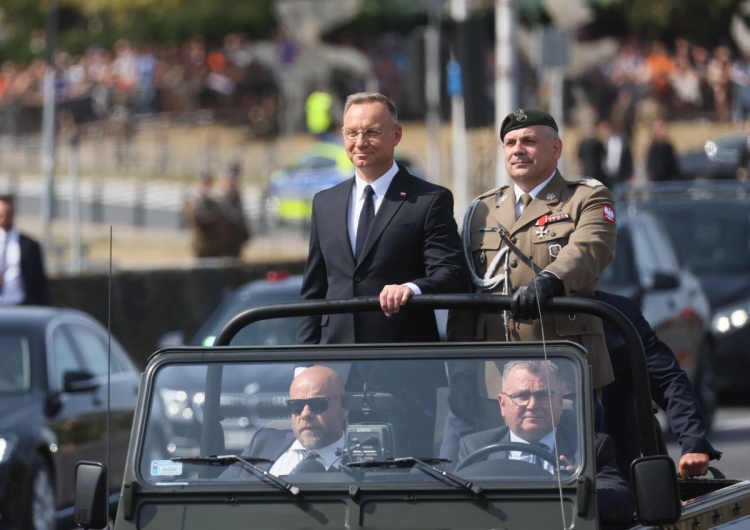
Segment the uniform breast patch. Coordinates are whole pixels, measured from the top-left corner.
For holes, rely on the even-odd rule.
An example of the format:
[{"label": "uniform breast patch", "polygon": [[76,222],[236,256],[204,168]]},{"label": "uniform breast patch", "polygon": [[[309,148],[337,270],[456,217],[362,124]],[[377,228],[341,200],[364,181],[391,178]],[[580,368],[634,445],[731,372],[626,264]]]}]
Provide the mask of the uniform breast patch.
[{"label": "uniform breast patch", "polygon": [[615,223],[615,209],[613,205],[603,204],[602,208],[603,219],[611,223]]}]

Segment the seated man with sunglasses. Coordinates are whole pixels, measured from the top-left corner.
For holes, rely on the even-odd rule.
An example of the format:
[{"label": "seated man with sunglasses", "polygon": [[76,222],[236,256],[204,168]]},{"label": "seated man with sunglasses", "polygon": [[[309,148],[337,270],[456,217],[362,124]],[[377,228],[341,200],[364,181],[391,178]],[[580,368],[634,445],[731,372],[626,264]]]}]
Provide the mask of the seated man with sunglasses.
[{"label": "seated man with sunglasses", "polygon": [[[344,393],[344,382],[336,371],[325,366],[316,365],[305,369],[295,377],[290,387],[289,396],[286,403],[291,413],[292,430],[281,430],[273,428],[266,428],[259,430],[241,456],[273,460],[274,464],[257,464],[275,476],[304,472],[322,472],[338,466],[343,454],[346,421],[350,412],[341,404]],[[255,476],[243,468],[241,464],[235,463],[221,474],[222,479],[251,478]]]}]

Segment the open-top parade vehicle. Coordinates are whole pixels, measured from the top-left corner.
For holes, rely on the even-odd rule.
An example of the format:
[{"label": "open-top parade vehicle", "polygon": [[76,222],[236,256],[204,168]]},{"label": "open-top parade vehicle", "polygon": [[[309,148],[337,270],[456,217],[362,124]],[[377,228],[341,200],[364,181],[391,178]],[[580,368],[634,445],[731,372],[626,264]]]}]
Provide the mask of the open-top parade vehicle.
[{"label": "open-top parade vehicle", "polygon": [[[573,342],[451,343],[262,346],[226,347],[240,329],[266,318],[380,310],[377,297],[346,300],[289,303],[251,309],[235,317],[218,336],[214,346],[164,349],[152,354],[142,378],[122,489],[114,529],[297,528],[505,529],[610,528],[602,522],[594,435],[595,418],[590,371],[585,350]],[[561,450],[528,449],[514,442],[492,443],[458,461],[453,455],[445,457],[450,429],[446,367],[453,362],[502,365],[518,360],[551,362],[559,371],[565,398],[559,423],[567,422],[575,441],[566,466],[559,466]],[[616,309],[591,299],[554,297],[542,309],[546,312],[589,313],[612,322],[628,343],[643,456],[631,463],[630,475],[635,511],[632,522],[617,528],[750,528],[750,481],[724,478],[678,479],[673,461],[661,448],[660,433],[654,421],[643,348],[635,329]],[[276,475],[269,473],[271,459],[244,451],[263,430],[292,428],[287,400],[292,379],[305,367],[323,364],[336,370],[346,383],[341,406],[349,410],[342,445],[331,468]],[[83,528],[100,528],[107,525],[106,468],[98,462],[83,462],[78,465],[76,519]],[[501,311],[510,308],[510,297],[494,295],[427,295],[413,297],[403,309],[479,308]],[[533,457],[527,461],[498,457],[513,451],[526,451],[553,464],[544,470]],[[166,421],[172,426],[173,438],[165,445],[159,435]],[[410,418],[429,416],[435,428]],[[178,410],[181,422],[171,420]],[[503,423],[498,409],[498,427]]]}]

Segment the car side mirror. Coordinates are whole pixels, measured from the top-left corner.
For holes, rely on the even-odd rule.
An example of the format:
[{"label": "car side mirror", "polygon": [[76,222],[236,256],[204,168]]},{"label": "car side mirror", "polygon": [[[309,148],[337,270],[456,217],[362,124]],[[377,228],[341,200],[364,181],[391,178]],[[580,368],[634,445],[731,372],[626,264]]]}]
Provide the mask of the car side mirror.
[{"label": "car side mirror", "polygon": [[657,271],[653,274],[652,288],[655,290],[665,290],[678,288],[680,285],[680,279],[674,274]]},{"label": "car side mirror", "polygon": [[647,526],[660,526],[675,523],[680,519],[682,506],[680,498],[678,480],[674,462],[668,455],[655,455],[635,459],[631,465],[631,481],[636,509],[636,516],[639,522]]},{"label": "car side mirror", "polygon": [[75,469],[75,491],[74,522],[85,530],[106,528],[108,524],[108,519],[107,470],[105,466],[97,462],[79,461]]},{"label": "car side mirror", "polygon": [[72,370],[64,372],[63,377],[64,392],[80,392],[91,391],[97,389],[99,385],[96,381],[93,373],[83,370]]}]

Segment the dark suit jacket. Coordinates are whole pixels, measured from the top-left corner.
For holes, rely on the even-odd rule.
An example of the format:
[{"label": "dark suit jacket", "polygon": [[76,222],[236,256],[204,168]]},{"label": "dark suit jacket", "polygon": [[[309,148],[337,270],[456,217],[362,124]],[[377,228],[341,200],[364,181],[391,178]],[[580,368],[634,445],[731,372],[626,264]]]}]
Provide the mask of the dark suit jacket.
[{"label": "dark suit jacket", "polygon": [[[643,315],[637,301],[630,298],[597,290],[593,298],[608,304],[623,313],[633,324],[641,339],[645,352],[653,401],[665,411],[670,425],[681,446],[682,453],[695,452],[708,454],[712,458],[719,458],[722,454],[713,448],[707,439],[708,430],[693,387],[678,363],[672,350],[660,340]],[[602,402],[605,413],[604,430],[613,437],[620,468],[624,473],[629,473],[630,463],[641,454],[638,420],[635,410],[635,398],[632,385],[632,376],[623,338],[612,325],[604,321],[605,338],[615,374],[615,381],[602,389]]]},{"label": "dark suit jacket", "polygon": [[25,294],[23,305],[49,305],[49,299],[47,278],[45,273],[42,253],[39,243],[26,235],[20,234],[19,240],[20,250],[20,263],[21,275],[23,282]]},{"label": "dark suit jacket", "polygon": [[[272,428],[263,428],[254,435],[252,441],[243,451],[241,457],[247,457],[264,458],[273,461],[277,460],[281,455],[291,447],[295,440],[293,431],[289,430],[280,430]],[[221,479],[238,479],[251,478],[255,476],[252,472],[248,471],[246,467],[241,463],[235,463],[224,471],[220,476]],[[265,470],[269,470],[274,463],[271,462],[257,464],[258,467]]]},{"label": "dark suit jacket", "polygon": [[[634,521],[634,506],[628,482],[618,468],[614,444],[611,437],[604,433],[596,432],[594,440],[599,517],[603,525],[626,523]],[[471,434],[460,439],[458,461],[460,462],[471,453],[491,444],[511,440],[507,425],[503,427]],[[577,439],[574,421],[568,421],[564,415],[558,426],[556,434],[559,454],[564,455],[570,460],[574,460],[577,448]],[[507,454],[499,451],[489,458],[506,458]]]},{"label": "dark suit jacket", "polygon": [[[355,261],[349,238],[347,218],[354,178],[316,194],[313,204],[309,253],[305,268],[301,295],[302,299],[336,299],[378,295],[385,285],[412,282],[425,294],[465,292],[466,288],[461,262],[461,245],[454,216],[453,196],[449,190],[413,176],[403,168],[399,168],[374,219],[359,262]],[[299,343],[354,343],[439,341],[439,335],[433,311],[405,310],[388,319],[381,311],[367,313],[331,315],[320,317],[300,317],[297,338]]]},{"label": "dark suit jacket", "polygon": [[[459,442],[458,463],[462,462],[470,454],[488,445],[497,443],[510,441],[510,430],[506,425],[493,429],[470,434],[461,438]],[[566,417],[565,412],[558,425],[556,436],[559,455],[565,455],[570,460],[575,460],[577,448],[578,448],[577,437],[575,422],[572,418]],[[489,456],[489,458],[507,458],[507,452],[500,451]]]}]

